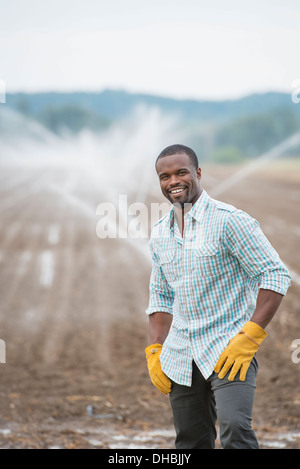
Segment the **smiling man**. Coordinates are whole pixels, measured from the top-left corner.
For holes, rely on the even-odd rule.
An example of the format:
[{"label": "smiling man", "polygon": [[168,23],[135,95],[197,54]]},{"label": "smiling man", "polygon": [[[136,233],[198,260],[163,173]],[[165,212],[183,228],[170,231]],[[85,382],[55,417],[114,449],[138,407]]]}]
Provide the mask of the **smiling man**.
[{"label": "smiling man", "polygon": [[257,221],[244,212],[232,206],[213,199],[201,187],[201,171],[195,151],[183,145],[172,145],[162,151],[156,161],[156,169],[163,194],[173,205],[169,213],[154,226],[150,241],[152,260],[149,303],[148,307],[150,344],[145,350],[149,374],[152,382],[163,394],[169,394],[176,433],[176,449],[215,448],[217,419],[220,427],[220,438],[223,448],[236,449],[255,449],[259,447],[251,421],[256,376],[258,367],[255,355],[260,345],[267,336],[265,329],[277,310],[290,284],[290,275],[276,252],[262,232]]}]

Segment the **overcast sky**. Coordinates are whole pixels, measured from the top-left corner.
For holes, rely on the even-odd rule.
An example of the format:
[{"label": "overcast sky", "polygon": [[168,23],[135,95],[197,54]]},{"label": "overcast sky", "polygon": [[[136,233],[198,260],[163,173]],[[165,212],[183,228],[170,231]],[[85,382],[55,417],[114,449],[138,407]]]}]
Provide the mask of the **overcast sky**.
[{"label": "overcast sky", "polygon": [[276,91],[292,92],[292,82],[300,77],[300,0],[294,0],[171,0],[8,0],[0,0],[0,79],[5,81],[7,91],[76,90],[100,91],[106,88],[149,93],[174,97],[217,100],[222,99],[232,99],[255,92]]}]

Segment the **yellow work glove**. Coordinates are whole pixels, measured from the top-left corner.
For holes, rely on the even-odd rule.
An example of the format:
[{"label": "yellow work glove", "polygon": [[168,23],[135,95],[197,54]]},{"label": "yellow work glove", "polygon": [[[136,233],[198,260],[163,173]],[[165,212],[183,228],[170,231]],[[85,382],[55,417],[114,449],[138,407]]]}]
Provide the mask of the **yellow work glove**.
[{"label": "yellow work glove", "polygon": [[248,321],[237,335],[232,338],[226,348],[220,356],[214,370],[218,375],[219,379],[223,379],[230,369],[232,367],[228,380],[232,382],[240,369],[240,380],[245,382],[246,374],[251,362],[260,345],[267,336],[267,334],[264,329],[254,322]]},{"label": "yellow work glove", "polygon": [[160,362],[160,355],[162,348],[161,344],[156,343],[149,346],[145,349],[146,356],[148,369],[151,381],[158,390],[163,393],[166,394],[170,393],[171,389],[171,382],[162,370]]}]

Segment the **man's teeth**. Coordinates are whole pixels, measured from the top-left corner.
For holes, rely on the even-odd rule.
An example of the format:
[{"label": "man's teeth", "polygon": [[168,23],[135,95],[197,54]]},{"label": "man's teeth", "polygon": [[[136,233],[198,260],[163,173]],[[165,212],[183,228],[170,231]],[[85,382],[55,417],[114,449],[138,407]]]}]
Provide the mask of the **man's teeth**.
[{"label": "man's teeth", "polygon": [[175,190],[169,191],[173,194],[178,193],[183,191],[185,189],[176,189],[178,190]]}]

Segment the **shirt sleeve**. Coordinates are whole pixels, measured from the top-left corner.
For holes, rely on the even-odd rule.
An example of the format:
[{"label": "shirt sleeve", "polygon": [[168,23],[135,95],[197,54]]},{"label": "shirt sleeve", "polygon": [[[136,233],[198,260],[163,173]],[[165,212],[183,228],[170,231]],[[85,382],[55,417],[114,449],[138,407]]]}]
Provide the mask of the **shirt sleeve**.
[{"label": "shirt sleeve", "polygon": [[225,244],[233,256],[235,256],[249,276],[258,282],[259,288],[272,290],[283,295],[285,295],[291,283],[291,277],[287,268],[281,260],[278,254],[263,233],[258,222],[245,212],[241,211],[237,211],[231,213],[227,221],[225,240]]},{"label": "shirt sleeve", "polygon": [[149,286],[149,304],[145,314],[149,315],[158,312],[164,312],[168,313],[173,314],[174,292],[170,285],[168,283],[165,277],[159,264],[158,259],[152,245],[151,240],[149,244],[152,260],[152,269]]}]

